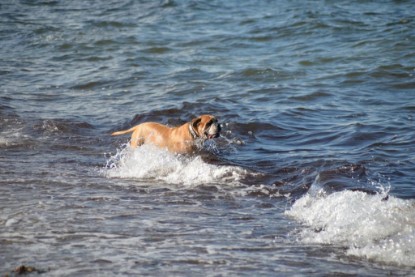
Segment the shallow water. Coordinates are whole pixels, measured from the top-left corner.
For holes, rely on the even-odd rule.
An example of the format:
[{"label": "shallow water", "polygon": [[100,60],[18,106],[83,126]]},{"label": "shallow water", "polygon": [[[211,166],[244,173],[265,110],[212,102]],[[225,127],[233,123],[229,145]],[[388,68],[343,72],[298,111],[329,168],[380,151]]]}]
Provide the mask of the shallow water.
[{"label": "shallow water", "polygon": [[[415,99],[414,4],[410,1],[313,1],[261,2],[213,1],[205,2],[183,1],[73,1],[69,4],[57,1],[8,1],[0,5],[0,175],[0,274],[11,274],[17,266],[26,265],[52,276],[170,275],[318,275],[413,275],[415,271],[415,188],[415,131],[414,127]],[[223,125],[222,136],[206,143],[197,155],[178,156],[148,145],[134,150],[127,148],[128,136],[111,138],[110,133],[146,121],[156,121],[173,126],[184,123],[203,113],[215,114]]]}]

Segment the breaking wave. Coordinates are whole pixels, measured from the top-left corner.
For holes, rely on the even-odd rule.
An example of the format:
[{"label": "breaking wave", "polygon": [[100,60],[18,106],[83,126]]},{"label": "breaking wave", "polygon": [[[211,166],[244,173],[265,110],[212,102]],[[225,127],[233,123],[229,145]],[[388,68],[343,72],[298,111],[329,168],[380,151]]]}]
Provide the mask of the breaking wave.
[{"label": "breaking wave", "polygon": [[415,266],[415,222],[414,216],[415,212],[415,201],[402,199],[387,195],[387,192],[371,194],[365,192],[345,190],[327,195],[323,192],[316,194],[309,192],[295,202],[291,208],[284,213],[305,225],[298,233],[298,239],[305,243],[331,244],[347,248],[346,255],[361,257],[378,262],[408,266]]}]

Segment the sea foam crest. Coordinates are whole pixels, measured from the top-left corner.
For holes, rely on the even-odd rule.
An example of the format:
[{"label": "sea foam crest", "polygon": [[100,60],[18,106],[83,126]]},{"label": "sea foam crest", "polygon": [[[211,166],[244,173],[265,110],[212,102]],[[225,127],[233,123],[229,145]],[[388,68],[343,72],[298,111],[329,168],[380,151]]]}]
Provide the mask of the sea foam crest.
[{"label": "sea foam crest", "polygon": [[19,129],[14,129],[2,132],[0,132],[0,148],[28,144],[28,141],[30,141],[30,139],[29,135],[23,133],[22,128],[17,128]]},{"label": "sea foam crest", "polygon": [[204,162],[200,156],[193,156],[177,155],[151,145],[144,145],[134,150],[127,146],[108,159],[105,171],[106,176],[112,178],[131,178],[145,180],[156,180],[174,184],[180,184],[188,186],[198,185],[212,183],[217,183],[238,184],[240,179],[247,174],[247,170],[234,166],[223,166],[215,165]]},{"label": "sea foam crest", "polygon": [[308,193],[294,203],[294,205],[285,213],[307,226],[299,232],[299,240],[305,243],[316,243],[340,245],[347,248],[346,254],[365,258],[380,262],[409,266],[415,266],[415,219],[415,202],[411,200],[405,200],[383,194],[372,195],[357,191],[340,191],[329,195]]}]

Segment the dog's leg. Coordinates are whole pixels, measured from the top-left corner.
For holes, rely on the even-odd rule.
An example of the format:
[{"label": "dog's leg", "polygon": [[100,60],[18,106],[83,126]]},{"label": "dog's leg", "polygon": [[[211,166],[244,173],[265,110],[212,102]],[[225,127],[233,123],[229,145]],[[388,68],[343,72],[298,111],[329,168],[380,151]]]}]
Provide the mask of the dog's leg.
[{"label": "dog's leg", "polygon": [[142,135],[139,128],[138,128],[136,129],[135,129],[131,137],[130,143],[130,147],[135,148],[138,146],[139,146],[143,145],[145,141],[143,136]]}]

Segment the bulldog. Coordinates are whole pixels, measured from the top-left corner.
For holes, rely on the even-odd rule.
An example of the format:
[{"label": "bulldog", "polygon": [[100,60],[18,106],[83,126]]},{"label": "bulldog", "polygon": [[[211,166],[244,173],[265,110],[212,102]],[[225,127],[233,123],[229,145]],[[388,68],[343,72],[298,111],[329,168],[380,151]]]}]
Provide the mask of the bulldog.
[{"label": "bulldog", "polygon": [[211,115],[202,115],[178,127],[170,127],[154,122],[146,122],[135,126],[127,130],[114,132],[112,134],[113,136],[131,133],[130,147],[135,148],[144,144],[152,144],[158,147],[167,149],[171,152],[180,154],[191,153],[206,140],[219,137],[221,129],[217,119]]}]

